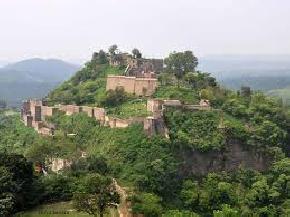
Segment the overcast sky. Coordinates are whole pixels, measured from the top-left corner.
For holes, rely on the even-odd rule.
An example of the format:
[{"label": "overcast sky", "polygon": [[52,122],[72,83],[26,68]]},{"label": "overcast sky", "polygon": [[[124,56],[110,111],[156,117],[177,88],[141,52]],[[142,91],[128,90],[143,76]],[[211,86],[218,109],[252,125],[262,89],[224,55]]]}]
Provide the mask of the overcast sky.
[{"label": "overcast sky", "polygon": [[199,56],[211,54],[290,54],[290,0],[0,0],[0,60],[16,60],[34,57],[55,58],[60,58],[68,60],[88,59],[92,52],[101,48],[106,48],[115,42],[122,49],[131,51],[135,47],[139,48],[146,56],[162,56],[173,50],[191,49]]}]

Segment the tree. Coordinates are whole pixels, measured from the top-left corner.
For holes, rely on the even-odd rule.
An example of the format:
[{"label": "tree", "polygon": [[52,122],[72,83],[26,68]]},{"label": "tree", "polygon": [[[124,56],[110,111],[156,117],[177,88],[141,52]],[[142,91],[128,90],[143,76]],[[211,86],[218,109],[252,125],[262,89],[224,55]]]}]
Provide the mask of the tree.
[{"label": "tree", "polygon": [[72,171],[76,172],[85,173],[89,173],[87,172],[94,173],[98,173],[102,175],[106,175],[107,174],[109,170],[109,166],[108,166],[105,158],[101,156],[96,156],[92,155],[87,158],[81,158],[73,162],[73,163],[71,166]]},{"label": "tree", "polygon": [[110,55],[115,55],[117,50],[118,50],[118,47],[115,43],[113,46],[112,44],[109,48],[109,51]]},{"label": "tree", "polygon": [[210,100],[210,101],[214,99],[214,95],[212,89],[208,88],[206,89],[202,89],[200,92],[200,97],[201,99],[205,99]]},{"label": "tree", "polygon": [[38,203],[41,195],[39,191],[40,187],[36,181],[36,179],[33,174],[32,164],[28,162],[22,155],[8,154],[2,153],[4,154],[0,154],[0,216],[10,216],[9,214],[29,208]]},{"label": "tree", "polygon": [[116,106],[121,104],[127,100],[128,98],[128,97],[123,87],[118,87],[114,90],[109,90],[106,92],[106,96],[102,103],[103,105],[108,106]]},{"label": "tree", "polygon": [[184,52],[174,52],[169,55],[169,57],[165,58],[164,62],[165,62],[167,70],[175,75],[178,80],[178,87],[181,79],[183,79],[186,72],[195,72],[195,68],[197,67],[198,63],[198,59],[193,55],[192,51],[186,51]]},{"label": "tree", "polygon": [[141,56],[141,52],[136,48],[135,47],[132,51],[133,57],[136,58],[140,58]]},{"label": "tree", "polygon": [[246,86],[242,86],[240,91],[240,95],[243,97],[248,98],[246,97],[250,97],[251,93],[251,88]]},{"label": "tree", "polygon": [[12,212],[14,207],[15,201],[12,193],[11,193],[16,186],[12,179],[12,174],[4,167],[0,167],[0,216],[5,216],[3,217],[9,216]]},{"label": "tree", "polygon": [[197,214],[189,211],[179,210],[171,210],[167,212],[162,215],[162,217],[198,217],[201,216]]},{"label": "tree", "polygon": [[183,187],[181,193],[181,198],[184,204],[186,209],[194,210],[195,209],[199,206],[199,204],[200,190],[197,182],[193,182],[190,180],[184,182]]},{"label": "tree", "polygon": [[100,50],[98,56],[98,62],[101,64],[107,63],[108,59],[107,61],[107,54],[102,50]]},{"label": "tree", "polygon": [[66,201],[71,200],[71,199],[73,195],[73,188],[75,184],[75,180],[73,177],[60,174],[50,174],[47,176],[43,176],[42,178],[42,182],[44,186],[44,190],[42,198],[44,201],[49,202]]},{"label": "tree", "polygon": [[239,217],[240,215],[238,211],[234,209],[230,208],[230,206],[228,205],[224,205],[221,211],[214,211],[214,217]]},{"label": "tree", "polygon": [[133,196],[132,200],[133,204],[132,211],[133,209],[133,213],[140,214],[144,214],[145,216],[146,217],[157,217],[161,215],[162,211],[161,198],[156,195],[152,193],[140,193],[140,194]]},{"label": "tree", "polygon": [[105,213],[109,207],[116,207],[120,200],[120,197],[117,192],[112,179],[108,177],[102,176],[98,174],[88,174],[80,185],[78,193],[75,194],[73,198],[74,206],[77,210],[81,211],[86,212],[91,215],[103,217]]},{"label": "tree", "polygon": [[254,183],[249,191],[246,196],[246,201],[247,205],[251,208],[260,207],[262,207],[268,204],[269,202],[269,185],[268,185],[266,177],[262,177],[262,179]]},{"label": "tree", "polygon": [[187,74],[186,72],[185,79],[189,84],[192,88],[196,88],[197,86],[199,74],[196,72],[188,72]]}]

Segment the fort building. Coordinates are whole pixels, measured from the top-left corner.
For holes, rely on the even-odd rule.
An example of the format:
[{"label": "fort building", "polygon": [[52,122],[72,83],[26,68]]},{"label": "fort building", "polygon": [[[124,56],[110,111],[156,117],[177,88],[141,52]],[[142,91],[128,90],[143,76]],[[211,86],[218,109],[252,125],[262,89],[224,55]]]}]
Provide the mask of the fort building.
[{"label": "fort building", "polygon": [[157,87],[157,79],[155,78],[139,78],[135,77],[117,76],[109,76],[108,75],[107,80],[106,90],[114,90],[119,87],[123,87],[125,91],[125,92],[133,94],[137,96],[152,96],[154,93]]}]

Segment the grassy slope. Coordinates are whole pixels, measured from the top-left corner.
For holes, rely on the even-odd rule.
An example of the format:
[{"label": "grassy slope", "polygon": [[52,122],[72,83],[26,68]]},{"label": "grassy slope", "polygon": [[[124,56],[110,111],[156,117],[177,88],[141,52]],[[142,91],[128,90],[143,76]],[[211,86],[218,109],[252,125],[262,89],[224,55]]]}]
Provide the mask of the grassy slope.
[{"label": "grassy slope", "polygon": [[116,107],[112,108],[108,108],[107,113],[110,116],[112,116],[120,118],[128,118],[137,116],[140,117],[145,117],[151,115],[151,113],[147,111],[147,101],[144,99],[134,99],[136,100],[131,100],[124,103]]},{"label": "grassy slope", "polygon": [[108,75],[119,75],[123,73],[124,69],[115,67],[112,67],[107,64],[97,65],[95,63],[89,62],[86,67],[77,72],[71,79],[65,82],[58,87],[49,94],[48,98],[51,104],[63,103],[67,104],[94,105],[99,106],[102,99],[105,95],[106,89],[106,79]]},{"label": "grassy slope", "polygon": [[[86,67],[81,70],[74,76],[68,81],[65,82],[56,89],[49,94],[49,99],[51,102],[51,104],[56,104],[60,103],[85,105],[98,106],[102,106],[101,101],[105,98],[106,94],[106,80],[108,75],[120,75],[124,72],[124,68],[112,67],[107,64],[97,65],[93,63],[89,63]],[[146,109],[146,100],[142,99],[138,99],[130,97],[125,103],[118,106],[117,107],[107,108],[108,114],[109,116],[113,116],[121,118],[128,118],[134,116],[145,116],[150,115]]]},{"label": "grassy slope", "polygon": [[[61,203],[50,204],[38,206],[38,207],[32,210],[19,213],[14,216],[15,217],[52,217],[50,216],[57,217],[88,217],[93,216],[88,214],[75,211],[72,206],[72,202],[59,202]],[[110,213],[106,214],[105,217],[117,217],[119,216],[116,210],[110,210]]]},{"label": "grassy slope", "polygon": [[192,88],[182,87],[178,88],[177,86],[160,86],[157,90],[154,95],[155,98],[166,99],[178,99],[183,101],[188,104],[197,104],[199,100],[198,93],[191,89]]}]

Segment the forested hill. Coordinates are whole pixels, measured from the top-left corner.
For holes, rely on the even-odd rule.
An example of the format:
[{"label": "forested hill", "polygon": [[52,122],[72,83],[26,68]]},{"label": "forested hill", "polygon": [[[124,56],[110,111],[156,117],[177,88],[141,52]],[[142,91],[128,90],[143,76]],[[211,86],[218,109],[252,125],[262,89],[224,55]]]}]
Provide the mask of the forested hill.
[{"label": "forested hill", "polygon": [[46,60],[42,59],[30,59],[7,65],[0,69],[0,99],[6,100],[9,106],[19,106],[22,101],[27,98],[40,98],[46,96],[48,92],[62,82],[70,78],[80,67],[60,60],[54,59],[50,59]]},{"label": "forested hill", "polygon": [[[159,134],[148,138],[140,124],[133,124],[126,128],[112,128],[104,126],[84,113],[67,116],[59,112],[46,120],[56,126],[55,137],[40,137],[32,129],[24,128],[17,117],[4,115],[0,122],[0,148],[6,152],[23,154],[32,162],[47,165],[47,159],[60,158],[73,161],[71,166],[57,175],[50,171],[48,176],[40,176],[38,182],[31,184],[31,188],[38,191],[34,204],[52,201],[62,201],[73,200],[77,210],[90,212],[91,201],[106,198],[105,210],[109,204],[121,202],[114,197],[114,186],[107,187],[114,177],[127,191],[130,208],[134,214],[143,214],[147,217],[190,216],[198,217],[247,216],[290,216],[290,196],[289,192],[290,174],[289,144],[290,140],[290,120],[289,109],[279,101],[245,87],[238,92],[222,88],[210,74],[197,70],[198,61],[191,51],[185,52],[173,52],[165,59],[166,67],[158,76],[158,87],[152,98],[181,100],[185,105],[196,105],[202,99],[211,101],[211,109],[191,110],[184,107],[172,107],[164,109],[164,121],[168,130],[169,139]],[[106,77],[110,74],[123,75],[126,67],[121,64],[117,66],[110,66],[108,57],[116,57],[115,45],[108,54],[102,51],[73,76],[51,92],[47,97],[49,104],[72,104],[105,107],[107,115],[122,119],[152,115],[147,113],[146,106],[148,97],[139,97],[125,92],[123,88],[106,91]],[[6,169],[3,173],[11,167],[10,163],[0,161]],[[100,214],[103,210],[95,206],[94,212]],[[13,206],[14,212],[20,210],[19,206]],[[33,206],[22,201],[24,207]],[[87,157],[81,157],[85,152]],[[27,188],[21,192],[27,192]]]},{"label": "forested hill", "polygon": [[242,86],[250,86],[252,89],[265,91],[270,90],[277,89],[281,89],[289,86],[290,78],[290,55],[213,55],[211,56],[206,56],[200,59],[200,69],[206,71],[213,72],[213,75],[224,85],[229,88],[238,89]]}]

